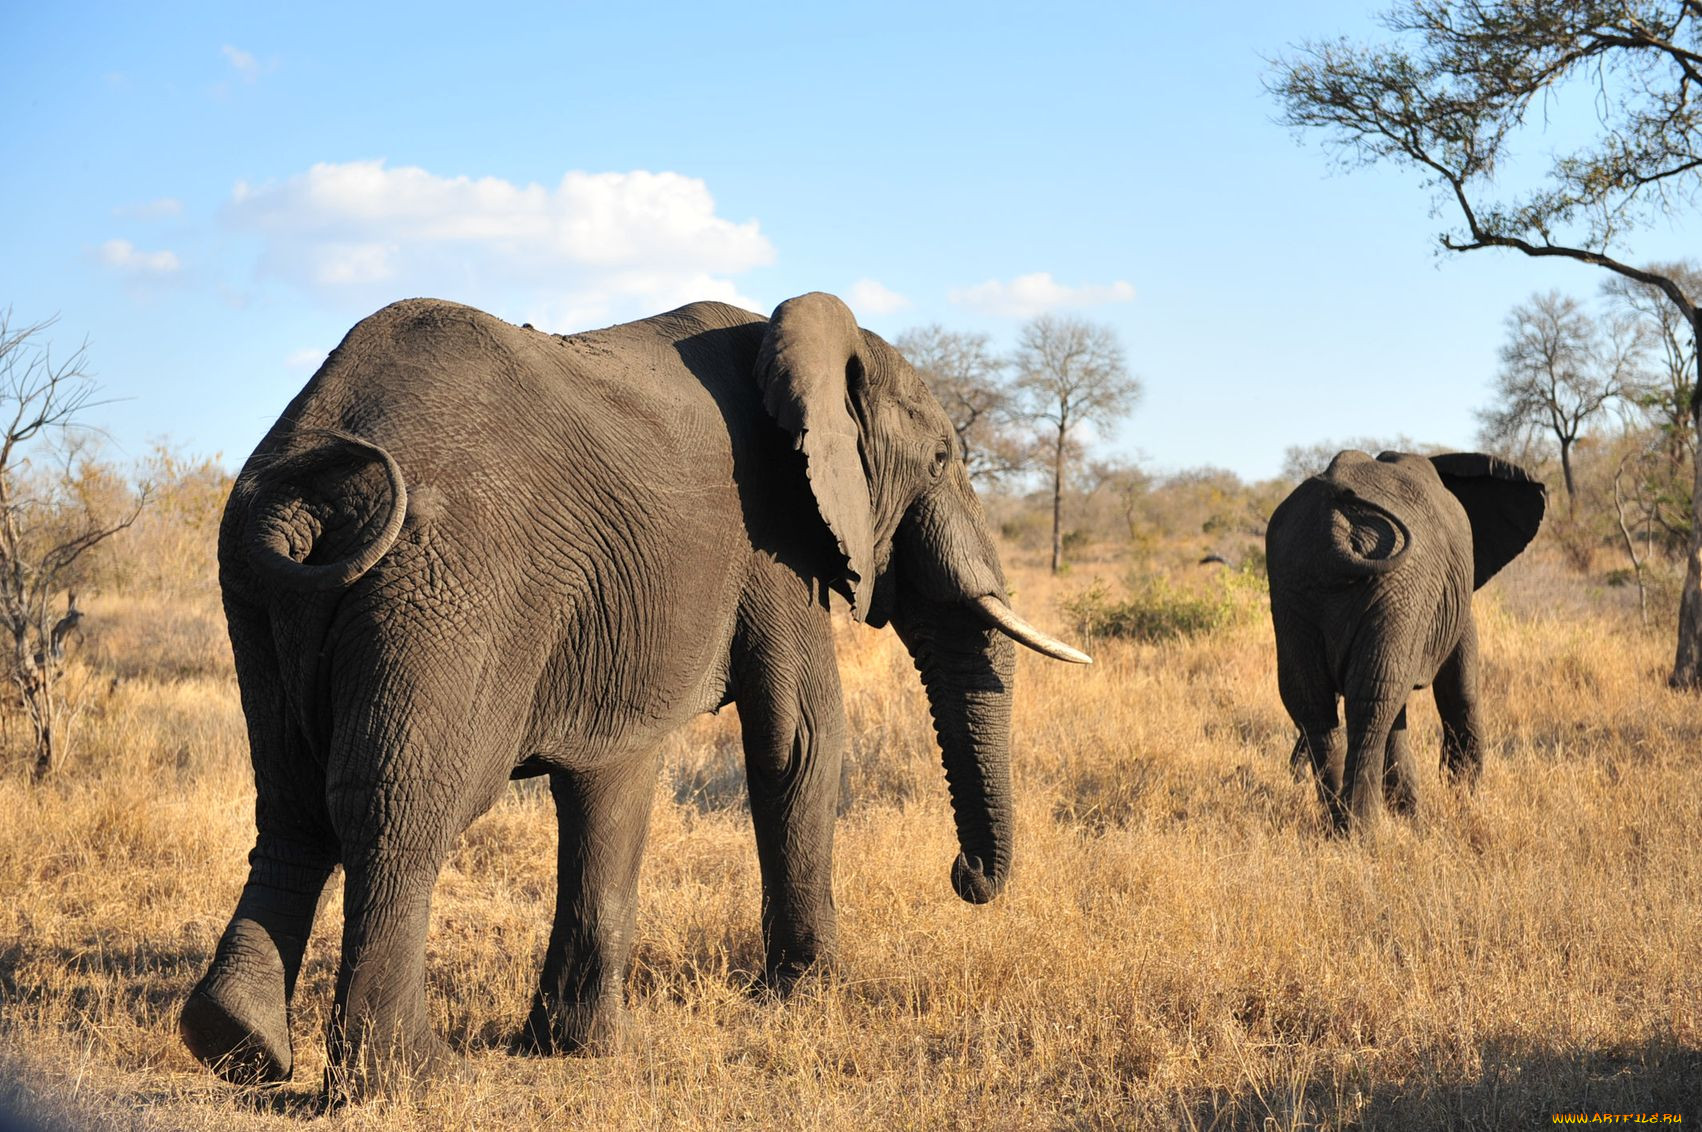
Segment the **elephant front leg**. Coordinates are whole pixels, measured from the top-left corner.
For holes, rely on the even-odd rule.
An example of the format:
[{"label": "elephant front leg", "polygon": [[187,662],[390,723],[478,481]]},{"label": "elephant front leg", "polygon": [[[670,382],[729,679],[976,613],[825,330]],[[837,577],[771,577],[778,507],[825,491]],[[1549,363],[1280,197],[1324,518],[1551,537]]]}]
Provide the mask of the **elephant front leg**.
[{"label": "elephant front leg", "polygon": [[553,772],[550,778],[558,815],[558,890],[555,919],[538,990],[516,1047],[525,1052],[608,1053],[620,1047],[628,1024],[623,998],[636,917],[639,871],[659,765],[655,756],[631,765],[622,764],[591,773]]},{"label": "elephant front leg", "polygon": [[1472,787],[1480,776],[1483,756],[1481,714],[1478,692],[1479,664],[1475,623],[1468,615],[1460,642],[1438,672],[1433,684],[1433,691],[1441,723],[1442,737],[1442,762],[1454,783]]},{"label": "elephant front leg", "polygon": [[765,944],[764,984],[775,993],[788,994],[803,976],[831,961],[836,941],[836,914],[832,885],[833,834],[838,805],[846,728],[836,662],[824,633],[801,666],[768,665],[766,675],[783,677],[778,683],[761,682],[739,698],[749,791],[763,887],[762,926]]}]

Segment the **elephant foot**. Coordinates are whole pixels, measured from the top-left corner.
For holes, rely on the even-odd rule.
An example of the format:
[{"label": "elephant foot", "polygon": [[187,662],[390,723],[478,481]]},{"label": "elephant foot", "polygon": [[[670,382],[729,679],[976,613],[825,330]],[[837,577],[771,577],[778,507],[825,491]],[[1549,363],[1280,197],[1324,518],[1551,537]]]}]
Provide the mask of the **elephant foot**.
[{"label": "elephant foot", "polygon": [[183,1041],[195,1057],[225,1079],[239,1085],[271,1084],[289,1080],[293,1070],[293,1057],[287,1014],[282,1003],[258,1002],[256,995],[243,995],[235,984],[210,975],[197,986],[183,1007],[178,1024]]},{"label": "elephant foot", "polygon": [[825,958],[789,959],[766,967],[764,973],[751,989],[753,994],[762,999],[783,1000],[832,983],[837,967],[833,960]]},{"label": "elephant foot", "polygon": [[465,1078],[470,1074],[466,1063],[442,1040],[432,1034],[387,1042],[382,1047],[371,1041],[363,1042],[355,1053],[333,1049],[333,1057],[325,1072],[323,1095],[327,1108],[333,1109],[379,1097],[397,1097],[444,1081]]},{"label": "elephant foot", "polygon": [[569,1003],[535,1000],[526,1024],[510,1043],[511,1051],[519,1055],[540,1056],[563,1054],[579,1056],[606,1056],[614,1054],[626,1047],[630,1039],[632,1026],[630,1015],[618,998],[589,1002]]},{"label": "elephant foot", "polygon": [[1469,794],[1475,790],[1481,775],[1482,765],[1480,761],[1462,761],[1458,762],[1449,762],[1446,767],[1448,778],[1454,788]]}]

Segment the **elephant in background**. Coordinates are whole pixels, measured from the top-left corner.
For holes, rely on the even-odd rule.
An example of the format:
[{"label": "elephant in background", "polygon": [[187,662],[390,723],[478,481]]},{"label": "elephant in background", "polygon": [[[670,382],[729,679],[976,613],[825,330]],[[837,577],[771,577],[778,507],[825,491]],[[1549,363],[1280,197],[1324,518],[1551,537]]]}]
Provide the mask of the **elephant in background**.
[{"label": "elephant in background", "polygon": [[[1517,466],[1492,456],[1470,453],[1433,456],[1343,451],[1322,472],[1299,485],[1275,510],[1267,526],[1266,545],[1280,697],[1300,732],[1293,754],[1296,772],[1309,762],[1336,830],[1376,820],[1385,797],[1396,810],[1410,813],[1416,805],[1416,775],[1407,742],[1405,708],[1410,691],[1432,685],[1442,727],[1442,761],[1455,781],[1474,783],[1483,760],[1477,635],[1471,595],[1525,548],[1540,527],[1546,503],[1545,487]],[[1338,696],[1345,705],[1345,743],[1337,708]]]},{"label": "elephant in background", "polygon": [[345,870],[345,925],[328,1046],[332,1095],[360,1095],[442,1066],[446,1048],[431,1031],[423,993],[424,948],[434,882],[457,837],[515,778],[548,774],[559,820],[558,901],[539,985],[518,1042],[535,1050],[599,1050],[620,1037],[640,859],[664,736],[698,713],[738,703],[761,878],[766,982],[782,991],[832,952],[836,936],[831,850],[846,723],[828,613],[831,590],[868,626],[893,625],[919,668],[943,757],[961,847],[950,880],[964,901],[988,902],[1005,886],[1013,858],[1009,748],[1014,639],[1062,660],[1088,658],[1021,621],[1009,608],[1000,562],[945,413],[907,362],[834,297],[816,292],[782,303],[770,319],[712,302],[601,330],[557,337],[440,300],[401,301],[356,324],[264,438],[239,477],[220,527],[221,586],[251,744],[257,834],[244,890],[209,968],[181,1010],[180,1032],[195,1056],[235,1082],[282,1081],[293,1069],[289,1006],[316,910],[336,867]]}]

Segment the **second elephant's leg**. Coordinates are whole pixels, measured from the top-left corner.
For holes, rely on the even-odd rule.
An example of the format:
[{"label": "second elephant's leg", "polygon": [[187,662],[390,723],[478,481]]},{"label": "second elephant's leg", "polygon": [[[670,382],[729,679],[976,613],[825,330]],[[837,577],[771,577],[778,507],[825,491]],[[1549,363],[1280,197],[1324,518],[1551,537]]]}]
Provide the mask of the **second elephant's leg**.
[{"label": "second elephant's leg", "polygon": [[529,1051],[608,1053],[619,1045],[625,1028],[624,990],[635,925],[639,872],[659,763],[652,757],[588,772],[553,772],[550,778],[558,815],[558,891],[555,919],[538,991],[518,1044]]},{"label": "second elephant's leg", "polygon": [[1473,787],[1481,773],[1482,757],[1481,712],[1478,693],[1479,665],[1475,624],[1468,615],[1460,642],[1438,672],[1432,686],[1442,729],[1442,761],[1454,782]]},{"label": "second elephant's leg", "polygon": [[1386,747],[1384,774],[1384,788],[1386,801],[1394,811],[1406,815],[1412,815],[1417,809],[1417,780],[1408,737],[1406,709],[1403,705],[1391,728]]},{"label": "second elephant's leg", "polygon": [[1384,808],[1385,776],[1391,732],[1404,712],[1406,694],[1411,685],[1385,676],[1364,681],[1346,696],[1347,749],[1344,763],[1343,784],[1346,806],[1344,820],[1338,821],[1338,829],[1345,830],[1353,825],[1368,826],[1379,821]]},{"label": "second elephant's leg", "polygon": [[1346,823],[1342,792],[1345,746],[1338,713],[1337,696],[1320,641],[1310,627],[1297,627],[1286,621],[1280,625],[1278,656],[1278,683],[1282,702],[1300,732],[1290,756],[1291,768],[1298,779],[1309,765],[1321,800],[1335,827],[1340,828]]}]

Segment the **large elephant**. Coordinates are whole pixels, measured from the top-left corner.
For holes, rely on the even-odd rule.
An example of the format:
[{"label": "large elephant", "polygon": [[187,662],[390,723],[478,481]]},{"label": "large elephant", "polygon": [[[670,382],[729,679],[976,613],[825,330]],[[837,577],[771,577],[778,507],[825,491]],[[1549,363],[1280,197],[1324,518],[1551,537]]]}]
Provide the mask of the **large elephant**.
[{"label": "large elephant", "polygon": [[[1377,818],[1385,797],[1397,810],[1410,812],[1416,804],[1416,777],[1406,738],[1406,704],[1410,691],[1432,685],[1442,727],[1442,759],[1455,781],[1475,782],[1482,760],[1477,635],[1472,610],[1472,593],[1523,550],[1539,529],[1546,502],[1545,487],[1513,464],[1482,454],[1418,455],[1343,451],[1324,472],[1303,482],[1275,509],[1267,528],[1266,542],[1280,697],[1300,732],[1292,757],[1299,774],[1309,761],[1337,831]],[[1345,703],[1345,746],[1338,716],[1337,697]]]},{"label": "large elephant", "polygon": [[985,903],[1005,885],[1013,853],[1008,751],[1014,639],[1063,660],[1088,658],[1017,619],[1007,603],[1001,566],[942,409],[906,361],[832,296],[815,292],[781,303],[770,320],[720,303],[697,303],[641,321],[564,337],[516,327],[468,307],[428,299],[395,303],[355,326],[261,442],[236,483],[220,531],[221,583],[255,769],[257,836],[243,893],[210,967],[182,1009],[181,1032],[194,1054],[233,1081],[284,1080],[292,1070],[289,1004],[315,913],[335,867],[345,870],[345,926],[330,1034],[331,1088],[358,1094],[437,1067],[443,1055],[423,1002],[423,954],[434,881],[457,836],[517,777],[549,774],[559,822],[559,886],[553,931],[522,1042],[541,1050],[599,1049],[620,1034],[638,873],[663,736],[696,714],[738,702],[760,868],[767,982],[783,990],[834,947],[832,841],[846,724],[829,619],[829,591],[839,591],[862,623],[894,626],[919,668],[941,748],[961,847],[950,880],[963,900]]}]

